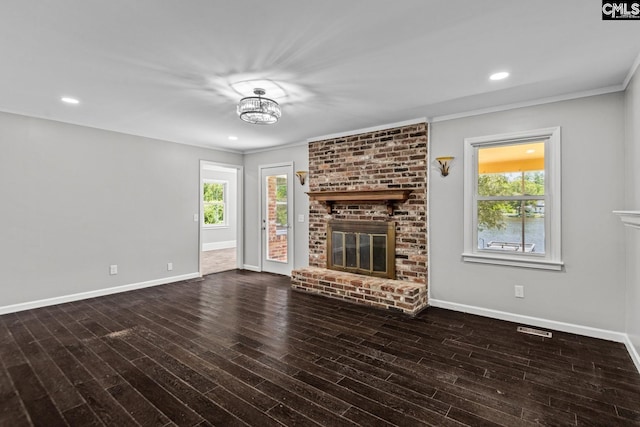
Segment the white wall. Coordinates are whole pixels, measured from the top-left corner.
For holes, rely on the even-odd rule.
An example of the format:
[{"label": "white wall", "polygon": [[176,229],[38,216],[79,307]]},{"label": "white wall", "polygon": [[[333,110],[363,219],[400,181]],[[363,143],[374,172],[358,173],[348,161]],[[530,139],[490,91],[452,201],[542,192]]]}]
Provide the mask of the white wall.
[{"label": "white wall", "polygon": [[[640,69],[639,67],[627,88],[625,96],[626,118],[626,147],[625,155],[626,163],[625,167],[626,173],[625,178],[626,198],[624,207],[618,209],[640,211],[640,173],[638,169],[640,164]],[[640,230],[625,227],[627,255],[626,276],[626,332],[637,353],[640,354],[640,264],[639,260],[640,254]]]},{"label": "white wall", "polygon": [[237,210],[237,196],[238,192],[237,177],[237,171],[226,172],[215,170],[209,170],[203,169],[202,174],[203,179],[221,180],[227,182],[227,226],[221,227],[202,227],[202,249],[206,250],[236,247],[236,243],[237,235],[237,219],[238,215]]},{"label": "white wall", "polygon": [[[306,145],[292,146],[280,149],[248,154],[244,156],[245,189],[244,208],[245,215],[244,254],[244,264],[250,268],[260,266],[259,253],[260,236],[259,217],[260,210],[259,191],[259,166],[264,165],[287,162],[294,162],[294,172],[298,170],[308,170],[308,146]],[[294,268],[307,266],[309,257],[308,248],[308,212],[309,206],[308,197],[305,193],[308,189],[308,178],[303,187],[295,176],[294,179]],[[297,222],[300,214],[304,215],[304,223]]]},{"label": "white wall", "polygon": [[[435,168],[431,168],[429,200],[430,212],[430,297],[435,300],[594,328],[622,332],[625,328],[625,292],[623,232],[619,219],[610,212],[623,205],[624,155],[624,93],[616,93],[432,123],[430,157],[452,155],[457,158],[448,177],[442,178]],[[566,267],[562,272],[477,264],[462,262],[463,242],[463,138],[548,127],[561,126],[562,140],[562,257]],[[514,299],[515,284],[525,286],[525,299]]]},{"label": "white wall", "polygon": [[[198,213],[200,196],[199,173],[201,159],[224,163],[241,164],[242,155],[205,149],[0,112],[0,264],[0,308],[22,303],[184,275],[198,272],[198,222],[194,222],[193,215]],[[120,272],[114,276],[109,275],[110,264],[117,264]],[[174,271],[167,271],[167,262],[173,262]]]}]

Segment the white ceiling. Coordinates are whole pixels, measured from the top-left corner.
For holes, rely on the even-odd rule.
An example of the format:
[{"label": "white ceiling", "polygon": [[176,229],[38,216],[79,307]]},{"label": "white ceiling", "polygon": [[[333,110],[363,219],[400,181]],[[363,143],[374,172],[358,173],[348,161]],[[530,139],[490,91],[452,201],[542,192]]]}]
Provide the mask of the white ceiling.
[{"label": "white ceiling", "polygon": [[[392,0],[276,0],[266,1],[190,0],[1,0],[0,5],[0,110],[189,144],[242,151],[301,142],[313,137],[424,117],[430,118],[581,92],[620,90],[640,51],[640,21],[602,21],[600,0]],[[283,118],[273,126],[250,125],[237,118],[235,107],[242,95],[231,88],[230,84],[253,79],[270,80],[285,91],[277,100],[282,106]],[[506,69],[512,76],[504,81],[488,81],[489,74]],[[60,103],[61,96],[77,97],[82,103],[73,106]],[[240,138],[230,142],[230,134]]]}]

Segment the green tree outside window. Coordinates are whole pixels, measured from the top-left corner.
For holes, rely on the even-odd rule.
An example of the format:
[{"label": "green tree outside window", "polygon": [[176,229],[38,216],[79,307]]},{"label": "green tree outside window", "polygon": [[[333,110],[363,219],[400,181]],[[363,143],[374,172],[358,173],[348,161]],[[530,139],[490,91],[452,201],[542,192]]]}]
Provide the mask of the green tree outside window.
[{"label": "green tree outside window", "polygon": [[287,179],[286,175],[281,177],[277,177],[276,182],[276,224],[280,226],[284,226],[288,224],[287,192]]},{"label": "green tree outside window", "polygon": [[225,211],[226,187],[226,183],[222,182],[203,182],[203,189],[204,221],[204,225],[222,225],[226,224]]},{"label": "green tree outside window", "polygon": [[[480,174],[478,178],[478,196],[505,196],[510,197],[523,195],[528,196],[538,195],[544,197],[544,171],[536,171],[520,173],[502,173]],[[504,214],[520,217],[523,213],[522,208],[524,203],[524,215],[530,214],[535,208],[537,201],[533,200],[495,200],[478,203],[478,226],[479,230],[490,229],[505,229]]]}]

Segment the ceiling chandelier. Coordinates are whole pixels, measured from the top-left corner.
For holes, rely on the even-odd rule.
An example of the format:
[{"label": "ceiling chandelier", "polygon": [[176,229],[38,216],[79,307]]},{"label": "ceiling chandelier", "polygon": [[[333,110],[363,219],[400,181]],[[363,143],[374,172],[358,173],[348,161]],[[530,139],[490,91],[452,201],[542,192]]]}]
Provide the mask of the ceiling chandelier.
[{"label": "ceiling chandelier", "polygon": [[237,112],[240,118],[248,123],[257,124],[275,124],[281,116],[281,109],[278,103],[268,98],[261,97],[266,93],[264,89],[256,88],[253,91],[256,96],[252,96],[241,99],[237,107]]}]

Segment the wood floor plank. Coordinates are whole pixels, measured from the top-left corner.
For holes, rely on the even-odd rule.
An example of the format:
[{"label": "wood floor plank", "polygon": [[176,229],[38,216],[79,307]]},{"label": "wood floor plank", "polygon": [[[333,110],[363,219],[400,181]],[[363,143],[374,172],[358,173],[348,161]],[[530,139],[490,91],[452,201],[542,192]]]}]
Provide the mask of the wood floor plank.
[{"label": "wood floor plank", "polygon": [[25,420],[26,424],[29,424],[26,409],[23,404],[18,395],[14,385],[7,371],[2,364],[2,359],[0,359],[0,425],[9,425],[12,420],[17,420],[21,419]]},{"label": "wood floor plank", "polygon": [[251,426],[275,425],[450,426],[506,426],[559,425],[640,426],[640,376],[622,344],[555,331],[552,339],[524,335],[516,332],[518,324],[430,307],[414,318],[292,291],[289,277],[234,270],[186,281],[0,316],[0,426],[66,425]]},{"label": "wood floor plank", "polygon": [[185,365],[168,354],[164,352],[158,347],[138,335],[134,332],[117,337],[111,338],[111,340],[124,340],[143,354],[148,357],[152,358],[163,367],[177,376],[200,392],[204,393],[215,388],[218,384]]},{"label": "wood floor plank", "polygon": [[222,387],[219,387],[207,393],[207,396],[225,409],[233,414],[249,425],[256,426],[263,426],[267,427],[272,426],[281,426],[282,424],[266,412],[261,411],[255,407],[242,400]]},{"label": "wood floor plank", "polygon": [[348,409],[349,405],[300,381],[296,380],[291,376],[247,357],[241,356],[235,360],[262,376],[265,380],[255,387],[261,391],[279,401],[280,403],[290,405],[294,402],[296,410],[304,415],[310,413],[317,417],[331,421],[336,425],[347,424],[344,419],[335,416],[334,414],[339,414]]},{"label": "wood floor plank", "polygon": [[114,386],[106,390],[115,400],[119,402],[124,409],[141,425],[166,425],[170,420],[160,410],[155,407],[135,389],[129,383],[125,382]]},{"label": "wood floor plank", "polygon": [[173,395],[159,385],[135,366],[114,350],[109,348],[98,350],[98,355],[113,368],[118,371],[122,378],[126,381],[139,393],[143,396],[157,408],[161,410],[169,419],[180,426],[191,426],[199,422],[203,419],[195,413],[187,406]]},{"label": "wood floor plank", "polygon": [[109,426],[113,425],[124,426],[137,426],[139,425],[115,399],[95,381],[88,381],[75,385],[91,410],[105,425]]},{"label": "wood floor plank", "polygon": [[345,377],[356,380],[365,385],[393,395],[402,399],[412,404],[417,405],[430,411],[445,415],[449,412],[450,405],[437,400],[432,399],[434,392],[428,394],[424,394],[411,388],[407,388],[379,378],[349,366],[340,364],[341,359],[334,361],[322,359],[316,363],[343,373]]},{"label": "wood floor plank", "polygon": [[27,360],[7,326],[9,317],[5,318],[5,316],[0,316],[0,359],[5,367],[6,368],[23,364],[27,362]]},{"label": "wood floor plank", "polygon": [[207,421],[217,425],[246,425],[243,422],[214,402],[190,386],[155,362],[145,357],[134,361],[135,365],[149,376],[154,378],[161,385],[176,396],[180,396],[183,402]]},{"label": "wood floor plank", "polygon": [[[280,402],[277,406],[268,411],[273,416],[274,408],[277,413],[282,414],[283,407],[295,408],[296,412],[303,416],[303,419],[318,420],[318,424],[332,426],[355,426],[356,424],[327,409],[322,406],[304,398],[299,393],[302,387],[298,387],[294,390],[288,390],[275,383],[268,381],[264,381],[256,387],[266,394],[273,397]],[[291,414],[291,411],[286,411],[286,414]]]},{"label": "wood floor plank", "polygon": [[12,327],[14,332],[13,334],[19,346],[29,362],[31,367],[45,389],[60,411],[64,411],[84,403],[84,401],[64,374],[50,358],[23,324],[17,324]]},{"label": "wood floor plank", "polygon": [[[94,347],[98,344],[93,336],[79,324],[71,319],[66,319],[62,318],[53,318],[45,325],[52,332],[52,337],[40,342],[51,358],[65,374],[70,381],[74,384],[95,379],[105,388],[121,383],[122,379],[115,370],[103,362],[94,351],[87,347],[84,343],[93,343]],[[76,368],[79,364],[80,368]]]},{"label": "wood floor plank", "polygon": [[28,364],[24,364],[10,367],[7,370],[16,388],[18,395],[22,401],[34,425],[51,426],[65,426],[66,424],[60,412],[51,399],[45,389],[36,375]]},{"label": "wood floor plank", "polygon": [[84,403],[76,407],[71,408],[63,412],[63,415],[65,419],[70,426],[91,426],[93,427],[104,426],[104,425],[87,404]]},{"label": "wood floor plank", "polygon": [[[326,393],[331,394],[368,413],[393,424],[402,425],[425,425],[427,424],[410,417],[392,407],[384,405],[378,404],[375,399],[364,396],[355,391],[337,384],[331,383],[307,372],[299,372],[294,377]],[[341,382],[349,379],[345,378]]]}]

